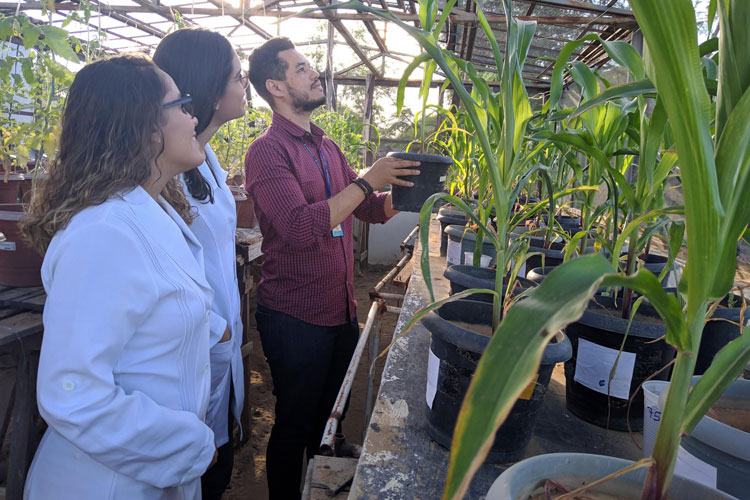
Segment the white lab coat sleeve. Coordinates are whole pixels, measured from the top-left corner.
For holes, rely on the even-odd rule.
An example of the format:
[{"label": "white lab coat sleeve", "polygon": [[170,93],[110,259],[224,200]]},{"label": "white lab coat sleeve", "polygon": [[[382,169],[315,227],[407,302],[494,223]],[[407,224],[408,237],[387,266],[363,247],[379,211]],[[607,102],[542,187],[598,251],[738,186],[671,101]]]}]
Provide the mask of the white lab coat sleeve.
[{"label": "white lab coat sleeve", "polygon": [[[48,299],[44,314],[44,343],[37,384],[39,409],[42,416],[52,428],[90,456],[113,470],[143,482],[162,488],[181,484],[199,477],[207,468],[215,452],[213,432],[194,413],[165,407],[137,390],[129,394],[115,384],[113,372],[121,353],[138,326],[145,321],[158,298],[153,264],[149,261],[146,248],[134,231],[111,224],[100,223],[68,235],[56,250],[49,269]],[[148,357],[151,353],[143,352],[144,364],[153,363]]]},{"label": "white lab coat sleeve", "polygon": [[[223,318],[216,308],[212,308],[210,315],[210,320],[209,324],[210,332],[209,345],[212,347],[220,341],[228,325],[227,320]],[[234,331],[230,333],[234,336]]]}]

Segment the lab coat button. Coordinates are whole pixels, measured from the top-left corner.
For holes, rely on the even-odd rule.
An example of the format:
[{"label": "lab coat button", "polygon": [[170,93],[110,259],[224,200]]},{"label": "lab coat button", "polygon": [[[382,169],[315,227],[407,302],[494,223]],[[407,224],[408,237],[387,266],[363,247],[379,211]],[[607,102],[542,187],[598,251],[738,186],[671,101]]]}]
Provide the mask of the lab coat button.
[{"label": "lab coat button", "polygon": [[62,384],[62,389],[67,392],[73,391],[75,387],[75,383],[69,380],[65,380]]},{"label": "lab coat button", "polygon": [[206,311],[206,321],[208,322],[210,318],[210,310]]}]

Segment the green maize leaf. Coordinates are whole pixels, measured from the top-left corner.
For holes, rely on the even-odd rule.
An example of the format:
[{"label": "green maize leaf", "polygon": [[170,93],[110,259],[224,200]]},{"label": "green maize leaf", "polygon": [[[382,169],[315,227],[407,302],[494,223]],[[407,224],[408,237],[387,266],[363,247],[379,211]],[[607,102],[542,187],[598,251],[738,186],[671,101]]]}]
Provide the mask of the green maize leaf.
[{"label": "green maize leaf", "polygon": [[582,88],[584,100],[591,99],[599,93],[599,87],[596,76],[594,74],[587,65],[579,61],[572,61],[569,71],[574,81]]},{"label": "green maize leaf", "polygon": [[416,57],[406,68],[403,73],[398,84],[396,104],[397,107],[396,114],[400,115],[403,108],[405,93],[405,89],[410,75],[422,64],[426,61],[431,60],[431,58],[429,54],[425,52]]},{"label": "green maize leaf", "polygon": [[683,351],[691,351],[691,341],[682,309],[676,297],[666,292],[654,274],[644,268],[639,270],[636,274],[629,276],[619,275],[609,275],[604,278],[601,284],[602,287],[620,286],[632,289],[646,296],[648,300],[664,321],[666,326],[666,341]]},{"label": "green maize leaf", "polygon": [[747,118],[750,112],[750,89],[748,89],[731,114],[718,145],[716,159],[719,181],[719,187],[726,215],[721,222],[721,230],[720,237],[723,244],[722,254],[717,270],[716,283],[717,289],[714,296],[718,296],[722,290],[728,290],[733,283],[736,264],[736,242],[750,220],[750,198],[747,194],[750,187],[750,130],[750,123]]},{"label": "green maize leaf", "polygon": [[496,67],[498,71],[498,76],[500,76],[500,70],[503,66],[503,58],[493,31],[484,15],[483,8],[481,8],[476,11],[478,21],[486,37],[490,44],[495,62]]},{"label": "green maize leaf", "polygon": [[620,85],[614,86],[600,93],[594,98],[583,103],[579,106],[569,115],[569,119],[573,119],[585,112],[607,101],[616,99],[633,97],[651,94],[655,94],[656,90],[652,83],[647,79],[636,81]]},{"label": "green maize leaf", "polygon": [[651,115],[650,119],[646,116],[645,109],[645,104],[641,118],[641,139],[637,186],[636,192],[640,199],[650,192],[654,184],[654,171],[656,163],[656,159],[663,137],[667,122],[667,116],[660,99],[657,98],[654,108]]},{"label": "green maize leaf", "polygon": [[637,81],[643,79],[645,74],[643,62],[636,49],[626,42],[609,42],[602,39],[597,34],[589,34],[579,39],[571,42],[563,46],[557,58],[550,81],[550,94],[549,109],[554,109],[557,105],[562,93],[562,77],[563,71],[571,55],[580,45],[593,40],[599,41],[609,56],[619,64],[627,68],[633,79]]},{"label": "green maize leaf", "polygon": [[719,226],[723,211],[718,190],[709,115],[710,103],[702,74],[697,45],[697,33],[693,8],[689,0],[666,2],[652,2],[644,0],[631,0],[631,6],[644,34],[649,56],[649,77],[656,87],[668,116],[678,151],[685,203],[685,212],[690,260],[685,273],[691,284],[691,298],[688,303],[697,308],[713,292],[713,271],[717,269],[720,253]]},{"label": "green maize leaf", "polygon": [[440,33],[442,30],[457,0],[449,0],[446,4],[442,9],[441,16],[437,23],[435,27],[432,31],[435,33]]},{"label": "green maize leaf", "polygon": [[714,52],[717,52],[719,48],[719,43],[718,38],[712,38],[707,40],[699,45],[699,56],[703,57]]},{"label": "green maize leaf", "polygon": [[689,394],[681,430],[684,433],[690,433],[707,411],[716,401],[730,384],[740,376],[744,368],[750,361],[750,329],[744,329],[743,334],[722,348],[716,355],[710,366],[701,377]]},{"label": "green maize leaf", "polygon": [[750,29],[750,2],[743,0],[720,0],[718,9],[720,26],[719,37],[720,56],[718,64],[721,89],[717,94],[715,133],[716,137],[720,138],[730,114],[750,84]]},{"label": "green maize leaf", "polygon": [[710,0],[708,8],[707,25],[707,30],[710,34],[712,32],[713,24],[716,15],[717,7],[717,0]]},{"label": "green maize leaf", "polygon": [[602,255],[590,255],[571,260],[552,271],[539,286],[529,291],[525,298],[515,303],[509,310],[490,341],[477,367],[460,412],[452,442],[450,464],[443,499],[462,499],[474,472],[481,466],[493,440],[495,431],[507,416],[518,397],[536,373],[544,348],[551,338],[564,326],[580,318],[603,277],[614,270]]}]

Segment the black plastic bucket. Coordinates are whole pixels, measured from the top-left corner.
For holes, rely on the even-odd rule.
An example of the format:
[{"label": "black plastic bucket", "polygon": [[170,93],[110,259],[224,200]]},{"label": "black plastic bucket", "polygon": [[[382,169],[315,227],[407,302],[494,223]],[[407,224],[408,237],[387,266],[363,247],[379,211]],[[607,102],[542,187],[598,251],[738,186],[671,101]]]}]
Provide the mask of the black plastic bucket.
[{"label": "black plastic bucket", "polygon": [[[466,252],[473,254],[476,244],[476,233],[472,230],[464,226],[453,225],[449,225],[444,229],[448,239],[446,256],[448,265],[464,264]],[[496,257],[496,250],[493,244],[485,237],[482,244],[482,255],[489,256],[489,266],[494,265]],[[455,250],[451,252],[452,245]]]},{"label": "black plastic bucket", "polygon": [[[739,324],[741,319],[742,297],[731,292],[724,298],[714,311],[710,319],[705,322],[702,334],[694,371],[694,375],[702,375],[708,369],[717,353],[730,342],[740,336]],[[665,288],[666,293],[676,294],[676,288]],[[747,312],[744,318],[747,322]]]},{"label": "black plastic bucket", "polygon": [[[428,377],[427,426],[428,432],[433,439],[446,448],[450,448],[453,433],[461,405],[480,357],[489,342],[489,337],[458,327],[449,321],[458,321],[474,324],[491,325],[492,305],[485,302],[459,300],[444,305],[435,312],[430,313],[421,321],[432,335],[429,357]],[[570,343],[562,333],[560,342],[550,344],[545,348],[536,379],[516,402],[506,420],[498,430],[486,461],[493,463],[505,463],[518,461],[523,456],[534,429],[537,413],[544,399],[554,365],[569,358],[572,352]],[[434,398],[430,402],[431,387],[434,388]]]},{"label": "black plastic bucket", "polygon": [[448,225],[464,225],[468,219],[466,215],[462,210],[451,207],[441,207],[438,213],[437,220],[441,224],[440,235],[440,255],[446,257],[448,237],[445,230]]},{"label": "black plastic bucket", "polygon": [[548,265],[544,267],[536,267],[529,270],[526,276],[526,279],[538,285],[543,281],[546,276],[554,270],[557,266]]},{"label": "black plastic bucket", "polygon": [[[450,296],[470,288],[483,288],[495,290],[495,269],[484,268],[468,265],[448,265],[443,275],[450,281]],[[523,290],[536,285],[534,283],[522,277],[518,277],[516,287],[513,293],[519,293]],[[486,302],[493,302],[493,295],[489,294],[475,294],[470,297],[470,300]],[[506,289],[504,284],[503,292]]]},{"label": "black plastic bucket", "polygon": [[411,212],[420,212],[422,206],[428,197],[443,190],[447,170],[454,161],[449,157],[412,153],[397,152],[388,155],[397,158],[421,162],[420,166],[414,168],[420,170],[420,174],[416,176],[405,176],[400,178],[415,183],[412,187],[392,185],[392,205],[395,210]]},{"label": "black plastic bucket", "polygon": [[[647,320],[641,322],[635,318],[627,331],[628,320],[621,318],[621,296],[616,304],[611,297],[598,295],[578,321],[568,325],[565,330],[573,346],[573,357],[565,362],[566,392],[566,407],[575,415],[587,421],[602,427],[624,431],[628,429],[627,414],[629,399],[646,379],[668,364],[674,358],[675,349],[663,340],[654,341],[665,335],[666,327],[650,304],[642,303],[637,312]],[[599,363],[607,356],[614,356],[622,345],[626,330],[628,334],[624,342],[623,354],[618,362],[618,370],[626,370],[629,362],[634,357],[632,368],[626,371],[630,376],[630,387],[613,388],[609,382],[608,371],[613,364],[603,368]],[[643,390],[638,390],[630,409],[630,429],[643,430]],[[664,370],[653,380],[667,380],[670,370]],[[580,379],[576,380],[576,370],[580,370]]]}]

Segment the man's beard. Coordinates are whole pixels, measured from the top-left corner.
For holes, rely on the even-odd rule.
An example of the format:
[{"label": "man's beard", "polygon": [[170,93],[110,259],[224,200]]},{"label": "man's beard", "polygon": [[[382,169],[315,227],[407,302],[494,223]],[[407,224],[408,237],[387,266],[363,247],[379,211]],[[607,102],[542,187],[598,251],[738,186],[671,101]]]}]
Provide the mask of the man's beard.
[{"label": "man's beard", "polygon": [[314,100],[309,99],[308,94],[304,93],[299,93],[287,85],[287,89],[292,99],[292,104],[297,111],[311,112],[326,102],[325,96],[321,97],[320,99]]}]

